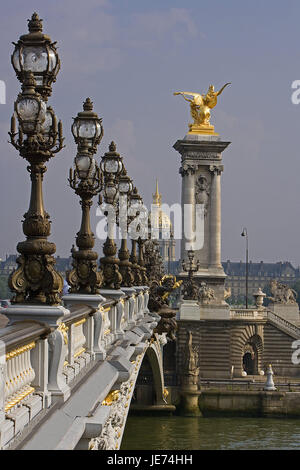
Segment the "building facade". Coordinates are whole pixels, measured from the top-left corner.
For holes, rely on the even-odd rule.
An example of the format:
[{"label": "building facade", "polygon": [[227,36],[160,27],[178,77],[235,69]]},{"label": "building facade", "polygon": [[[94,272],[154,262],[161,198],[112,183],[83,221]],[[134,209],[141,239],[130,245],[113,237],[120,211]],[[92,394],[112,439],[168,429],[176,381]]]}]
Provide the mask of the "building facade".
[{"label": "building facade", "polygon": [[[248,263],[248,296],[249,300],[253,299],[253,295],[259,287],[266,291],[272,280],[276,280],[284,284],[292,286],[300,277],[300,272],[299,267],[297,268],[293,267],[291,263],[287,261],[272,263],[266,263],[262,261],[256,263],[251,261]],[[226,276],[225,286],[231,292],[230,301],[233,302],[244,302],[246,293],[246,263],[242,262],[233,262],[229,260],[222,263]]]}]

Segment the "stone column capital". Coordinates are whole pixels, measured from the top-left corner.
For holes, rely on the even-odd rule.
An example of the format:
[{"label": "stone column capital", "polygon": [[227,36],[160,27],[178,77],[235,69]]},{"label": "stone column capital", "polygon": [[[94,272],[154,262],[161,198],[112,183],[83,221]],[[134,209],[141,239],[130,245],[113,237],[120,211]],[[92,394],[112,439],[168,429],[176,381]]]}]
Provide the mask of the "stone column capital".
[{"label": "stone column capital", "polygon": [[182,177],[189,175],[194,175],[196,172],[196,167],[192,165],[187,164],[183,164],[181,168],[180,166],[179,173],[180,173]]},{"label": "stone column capital", "polygon": [[222,165],[210,165],[209,167],[209,171],[214,174],[221,175],[222,171],[224,170],[224,166]]}]

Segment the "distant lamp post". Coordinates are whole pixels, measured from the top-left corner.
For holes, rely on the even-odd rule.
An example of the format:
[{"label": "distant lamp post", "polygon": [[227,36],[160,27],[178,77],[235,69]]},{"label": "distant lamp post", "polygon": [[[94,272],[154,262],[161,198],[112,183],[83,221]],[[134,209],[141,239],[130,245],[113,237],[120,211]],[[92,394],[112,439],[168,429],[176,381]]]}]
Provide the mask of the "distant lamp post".
[{"label": "distant lamp post", "polygon": [[248,272],[249,268],[248,251],[248,237],[247,228],[243,228],[241,235],[242,236],[246,238],[246,309],[248,309]]},{"label": "distant lamp post", "polygon": [[183,290],[183,300],[198,300],[199,287],[193,280],[194,273],[198,271],[200,266],[200,262],[198,259],[197,263],[194,262],[195,254],[194,250],[188,250],[188,257],[189,261],[187,264],[186,260],[182,260],[182,267],[183,271],[188,273],[188,278],[184,281]]},{"label": "distant lamp post", "polygon": [[[92,205],[92,198],[102,190],[102,174],[94,159],[93,154],[101,140],[103,133],[102,120],[98,118],[97,114],[92,111],[93,107],[92,103],[88,97],[83,106],[84,111],[78,114],[74,121],[72,128],[73,135],[78,147],[78,151],[74,161],[75,165],[75,169],[70,168],[69,181],[70,186],[80,198],[80,202],[82,210],[82,218],[80,230],[77,234],[76,240],[77,250],[73,247],[71,251],[73,260],[73,269],[67,272],[67,281],[70,286],[70,293],[95,294],[99,293],[103,278],[102,273],[97,270],[97,260],[98,256],[96,252],[92,250],[94,246],[95,237],[91,230],[90,219],[90,209]],[[81,132],[82,128],[86,131]]]},{"label": "distant lamp post", "polygon": [[[132,237],[131,242],[131,250],[130,261],[132,264],[135,280],[134,282],[137,287],[143,284],[143,279],[141,267],[138,262],[137,249],[138,239],[133,239]],[[138,208],[143,202],[142,197],[140,196],[136,187],[134,187],[130,196],[130,202],[132,207]],[[140,214],[138,210],[136,212],[136,216],[128,217],[131,222],[134,218]]]},{"label": "distant lamp post", "polygon": [[132,265],[129,260],[130,254],[127,245],[128,214],[128,198],[129,198],[133,188],[132,180],[130,178],[127,174],[125,167],[123,169],[120,175],[118,187],[119,191],[119,226],[121,230],[121,246],[119,252],[119,269],[122,276],[122,286],[127,287],[132,287],[134,284],[134,275],[132,269]]},{"label": "distant lamp post", "polygon": [[[101,168],[104,178],[104,184],[102,193],[106,204],[111,205],[115,216],[119,194],[118,183],[119,185],[119,177],[123,168],[122,158],[116,150],[116,144],[112,141],[109,147],[109,152],[106,152],[102,157],[101,164]],[[103,247],[104,256],[100,260],[100,266],[103,270],[104,282],[104,287],[112,289],[119,289],[122,282],[122,277],[119,271],[119,261],[115,256],[117,252],[117,247],[114,238],[113,230],[116,220],[112,221],[110,210],[108,213],[108,235]]]},{"label": "distant lamp post", "polygon": [[18,78],[22,84],[22,91],[18,96],[14,108],[14,114],[11,119],[10,142],[29,163],[28,169],[31,179],[31,193],[29,209],[24,216],[23,225],[23,231],[26,237],[25,241],[18,243],[17,248],[20,255],[17,259],[18,268],[9,277],[9,286],[14,294],[13,303],[43,304],[52,305],[61,303],[60,297],[63,287],[63,278],[54,268],[55,260],[53,256],[56,250],[55,244],[48,241],[51,223],[49,215],[45,210],[43,199],[43,177],[46,170],[45,163],[63,148],[62,125],[58,123],[53,109],[47,106],[45,102],[51,93],[51,84],[55,80],[59,67],[59,60],[55,47],[51,42],[49,37],[42,34],[42,26],[41,21],[35,13],[29,23],[29,34],[21,37],[12,56],[12,62]]},{"label": "distant lamp post", "polygon": [[56,77],[60,67],[60,61],[56,49],[55,43],[52,43],[50,37],[42,33],[42,20],[35,12],[28,22],[29,33],[21,36],[15,45],[15,49],[12,55],[11,61],[19,81],[23,83],[27,70],[33,73],[36,84],[36,89],[46,102],[52,91],[51,87],[52,83],[56,81]]}]

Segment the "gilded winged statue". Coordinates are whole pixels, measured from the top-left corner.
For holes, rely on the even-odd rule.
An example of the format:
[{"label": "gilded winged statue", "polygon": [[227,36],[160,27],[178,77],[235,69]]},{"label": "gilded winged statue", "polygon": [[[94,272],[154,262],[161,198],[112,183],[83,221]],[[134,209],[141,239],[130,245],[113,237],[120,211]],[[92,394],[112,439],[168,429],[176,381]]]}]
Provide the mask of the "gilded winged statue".
[{"label": "gilded winged statue", "polygon": [[[224,85],[219,91],[215,91],[213,85],[210,85],[208,91],[204,96],[198,93],[190,92],[174,92],[174,95],[182,95],[185,100],[190,103],[190,107],[191,115],[195,123],[189,125],[190,131],[201,130],[201,128],[204,128],[213,130],[213,127],[210,123],[210,117],[211,115],[210,110],[216,106],[217,102],[217,97],[223,92],[224,88],[230,84],[230,82]],[[193,98],[188,98],[187,96],[191,97]]]}]

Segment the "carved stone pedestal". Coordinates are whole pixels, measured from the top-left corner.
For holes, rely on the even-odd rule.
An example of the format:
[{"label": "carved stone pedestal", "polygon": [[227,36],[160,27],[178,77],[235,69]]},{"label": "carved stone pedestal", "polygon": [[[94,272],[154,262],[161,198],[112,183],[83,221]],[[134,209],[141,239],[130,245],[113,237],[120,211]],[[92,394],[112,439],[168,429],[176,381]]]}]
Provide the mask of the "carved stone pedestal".
[{"label": "carved stone pedestal", "polygon": [[200,311],[199,304],[194,300],[183,300],[179,308],[179,320],[200,320]]}]

